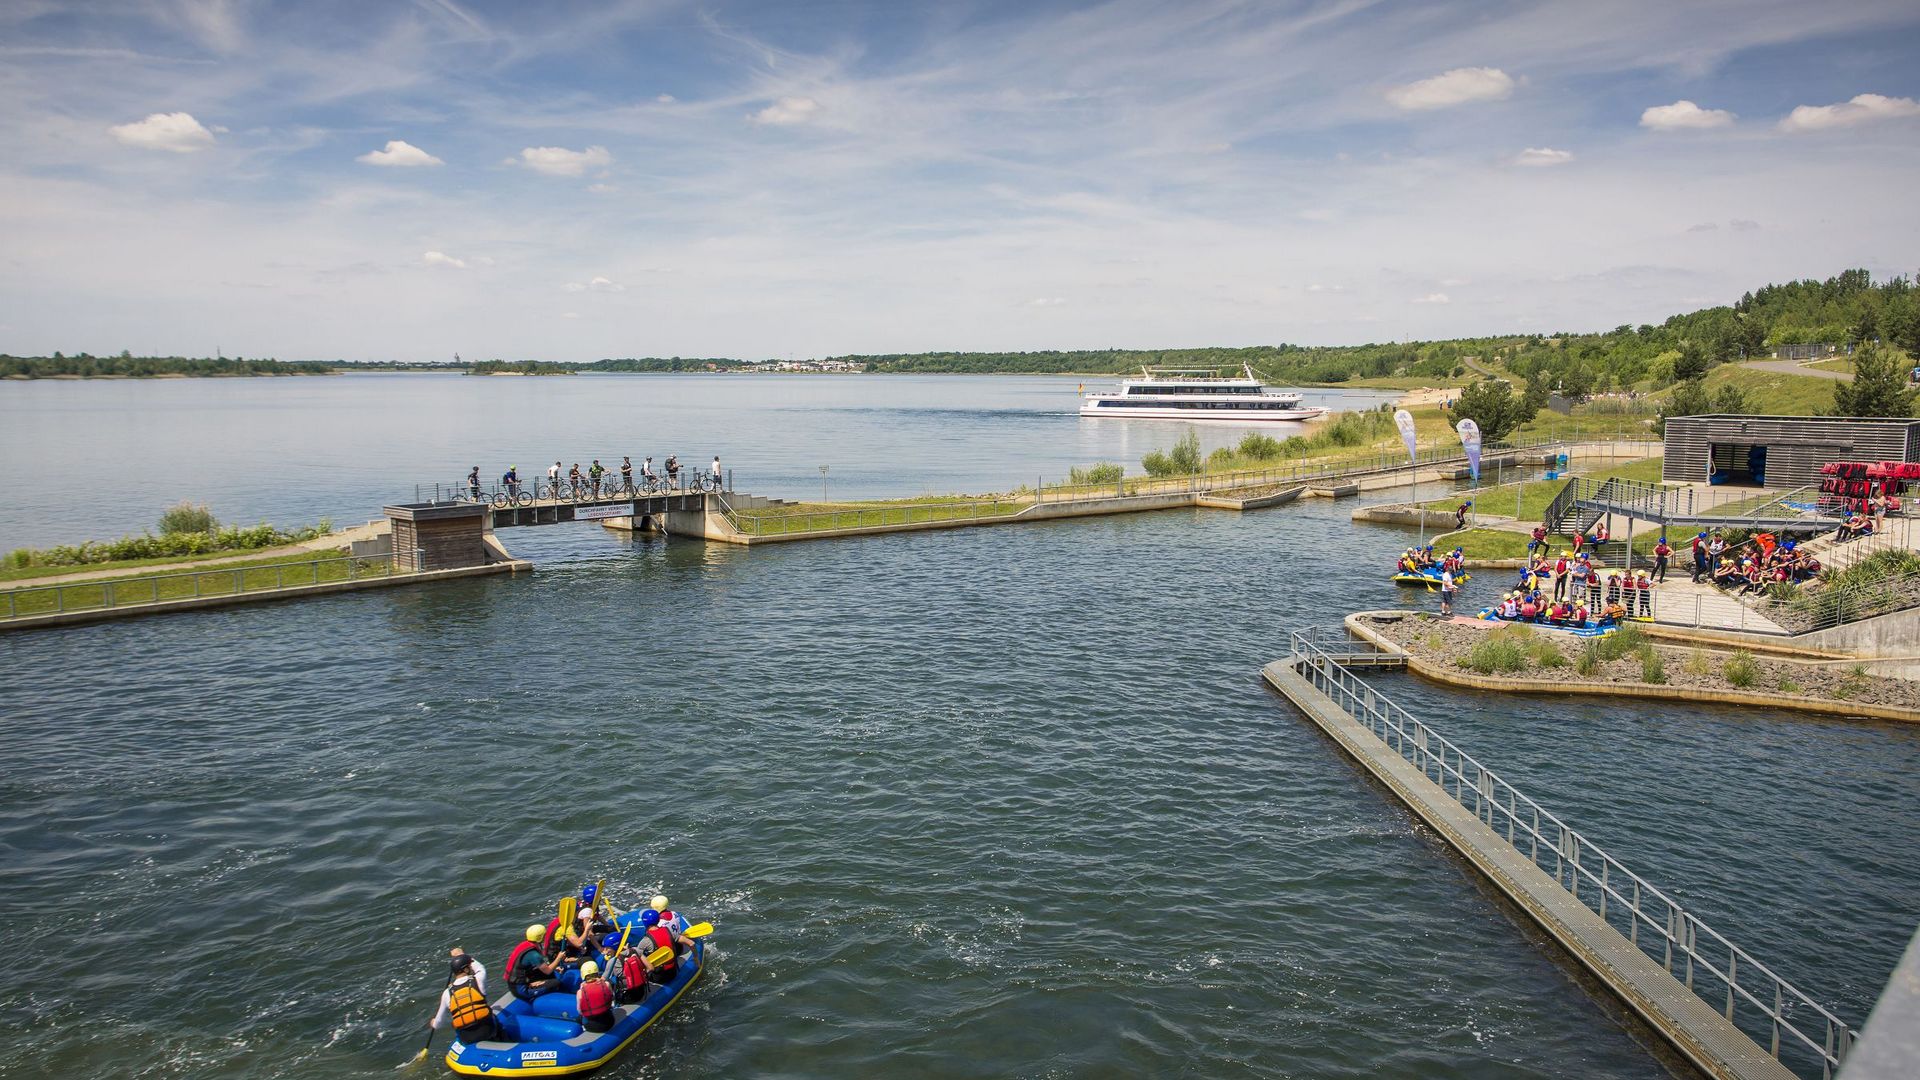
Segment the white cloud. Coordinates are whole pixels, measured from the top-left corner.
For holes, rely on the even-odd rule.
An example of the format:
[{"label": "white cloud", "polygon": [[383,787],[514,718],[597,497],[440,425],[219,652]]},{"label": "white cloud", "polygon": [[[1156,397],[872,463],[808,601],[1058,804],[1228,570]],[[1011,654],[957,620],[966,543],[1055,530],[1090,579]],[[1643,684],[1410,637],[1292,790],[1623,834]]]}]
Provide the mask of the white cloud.
[{"label": "white cloud", "polygon": [[1806,132],[1853,126],[1875,120],[1904,118],[1920,116],[1920,104],[1910,98],[1898,98],[1869,93],[1855,96],[1849,102],[1823,106],[1797,106],[1779,125],[1780,130],[1790,132]]},{"label": "white cloud", "polygon": [[214,144],[214,135],[187,112],[153,113],[140,121],[111,126],[109,130],[113,137],[125,144],[142,148],[182,153],[198,151]]},{"label": "white cloud", "polygon": [[1058,297],[1036,297],[1025,302],[1024,306],[1040,308],[1065,306],[1068,300]]},{"label": "white cloud", "polygon": [[805,123],[814,118],[821,108],[818,102],[811,98],[803,97],[782,97],[773,104],[752,115],[751,120],[756,123],[774,125],[793,125]]},{"label": "white cloud", "polygon": [[594,145],[580,151],[556,147],[529,147],[521,151],[518,163],[546,175],[569,177],[581,177],[588,169],[608,166],[612,160],[610,152],[603,146]]},{"label": "white cloud", "polygon": [[1733,219],[1729,222],[1729,226],[1733,231],[1740,232],[1747,232],[1758,231],[1762,226],[1756,221],[1741,219]]},{"label": "white cloud", "polygon": [[579,319],[581,316],[576,312],[563,312],[560,317],[563,319],[572,320]]},{"label": "white cloud", "polygon": [[588,186],[587,191],[598,194],[608,194],[616,192],[617,188],[613,185],[602,183],[595,183]]},{"label": "white cloud", "polygon": [[1695,233],[1716,231],[1719,227],[1717,223],[1711,222],[1699,223],[1689,227],[1687,231],[1691,233]]},{"label": "white cloud", "polygon": [[413,167],[436,166],[444,164],[442,160],[403,140],[389,140],[382,150],[371,151],[356,158],[358,162],[383,167]]},{"label": "white cloud", "polygon": [[431,250],[423,253],[422,262],[429,266],[457,269],[466,269],[468,264],[465,260],[453,257],[439,251]]},{"label": "white cloud", "polygon": [[1332,210],[1324,208],[1309,208],[1300,211],[1297,216],[1304,221],[1319,223],[1332,221],[1335,215]]},{"label": "white cloud", "polygon": [[1547,148],[1525,148],[1510,161],[1514,166],[1527,167],[1548,167],[1566,164],[1574,159],[1574,155],[1569,151]]},{"label": "white cloud", "polygon": [[1640,126],[1654,130],[1688,130],[1717,128],[1727,126],[1734,121],[1736,115],[1727,110],[1702,108],[1691,100],[1680,100],[1671,104],[1651,107],[1644,110],[1640,119]]},{"label": "white cloud", "polygon": [[660,104],[675,104],[678,100],[673,94],[663,93],[656,96],[655,101]]},{"label": "white cloud", "polygon": [[1415,304],[1425,304],[1442,305],[1451,303],[1450,297],[1446,293],[1440,292],[1434,292],[1421,297],[1416,297],[1411,302]]},{"label": "white cloud", "polygon": [[1509,75],[1496,67],[1455,68],[1439,75],[1388,90],[1386,96],[1393,105],[1406,110],[1430,110],[1474,102],[1504,99],[1511,94],[1517,82]]},{"label": "white cloud", "polygon": [[604,276],[595,276],[586,283],[574,282],[567,283],[562,287],[565,291],[573,293],[591,292],[610,293],[616,293],[625,291],[625,286],[615,282]]}]

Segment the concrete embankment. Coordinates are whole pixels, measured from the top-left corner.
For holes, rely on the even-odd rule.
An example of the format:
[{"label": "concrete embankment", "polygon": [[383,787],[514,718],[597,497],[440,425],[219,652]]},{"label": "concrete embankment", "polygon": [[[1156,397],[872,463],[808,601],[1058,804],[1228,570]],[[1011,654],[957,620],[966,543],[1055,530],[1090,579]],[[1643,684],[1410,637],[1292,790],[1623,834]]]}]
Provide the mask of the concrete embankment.
[{"label": "concrete embankment", "polygon": [[1718,1080],[1791,1080],[1795,1074],[1780,1063],[1548,874],[1468,808],[1353,717],[1312,681],[1312,668],[1303,673],[1291,660],[1276,660],[1263,667],[1263,677],[1511,901],[1703,1073]]},{"label": "concrete embankment", "polygon": [[404,572],[391,575],[304,585],[262,589],[212,596],[194,597],[57,612],[0,620],[0,631],[20,630],[85,624],[158,614],[217,608],[443,581],[461,578],[530,571],[534,566],[530,561],[516,559],[478,566],[417,572]]},{"label": "concrete embankment", "polygon": [[[1834,716],[1920,723],[1920,707],[1878,702],[1843,700],[1788,693],[1772,693],[1749,688],[1663,685],[1643,682],[1625,683],[1586,680],[1566,669],[1555,669],[1549,677],[1527,678],[1480,674],[1426,657],[1400,643],[1368,621],[1376,619],[1403,621],[1412,617],[1401,611],[1356,612],[1343,620],[1348,633],[1384,651],[1404,658],[1407,669],[1434,682],[1475,690],[1527,694],[1601,696],[1743,705],[1817,713]],[[1800,663],[1800,657],[1776,654],[1774,660],[1780,663]],[[1691,638],[1692,645],[1713,647],[1718,644]],[[1820,660],[1804,662],[1809,668],[1821,666]]]}]

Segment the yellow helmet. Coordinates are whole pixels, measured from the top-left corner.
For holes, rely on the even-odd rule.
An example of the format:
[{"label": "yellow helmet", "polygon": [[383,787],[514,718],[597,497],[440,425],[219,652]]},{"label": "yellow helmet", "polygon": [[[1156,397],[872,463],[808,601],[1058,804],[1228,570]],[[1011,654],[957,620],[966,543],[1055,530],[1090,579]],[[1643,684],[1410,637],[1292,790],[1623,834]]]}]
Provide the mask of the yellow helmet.
[{"label": "yellow helmet", "polygon": [[538,943],[544,940],[545,936],[545,927],[539,924],[532,924],[527,927],[525,934],[527,941]]},{"label": "yellow helmet", "polygon": [[587,960],[580,965],[579,972],[583,978],[599,975],[600,971],[598,964],[592,960]]}]

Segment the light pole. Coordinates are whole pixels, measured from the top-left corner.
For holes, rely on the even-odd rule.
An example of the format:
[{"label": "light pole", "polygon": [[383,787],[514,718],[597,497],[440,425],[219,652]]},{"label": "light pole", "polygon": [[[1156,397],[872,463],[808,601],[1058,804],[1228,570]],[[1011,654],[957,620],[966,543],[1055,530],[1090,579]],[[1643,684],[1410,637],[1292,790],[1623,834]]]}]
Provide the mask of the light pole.
[{"label": "light pole", "polygon": [[829,469],[828,465],[823,464],[818,467],[822,478],[822,504],[826,503],[827,499],[827,477]]}]

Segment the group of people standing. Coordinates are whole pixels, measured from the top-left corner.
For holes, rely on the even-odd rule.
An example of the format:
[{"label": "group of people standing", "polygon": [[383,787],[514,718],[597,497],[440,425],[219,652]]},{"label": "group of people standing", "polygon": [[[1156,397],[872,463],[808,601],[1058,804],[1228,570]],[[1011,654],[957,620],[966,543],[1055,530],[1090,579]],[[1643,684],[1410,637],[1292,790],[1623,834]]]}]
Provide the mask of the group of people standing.
[{"label": "group of people standing", "polygon": [[[532,923],[510,954],[504,967],[508,990],[528,1003],[546,994],[572,993],[579,1022],[586,1032],[608,1032],[617,1020],[615,1005],[641,1002],[652,987],[669,983],[678,976],[680,962],[692,946],[679,916],[669,908],[666,896],[654,896],[650,906],[622,927],[619,912],[591,885],[583,888],[570,920],[557,916],[546,924]],[[505,1031],[487,996],[485,967],[457,946],[451,950],[449,979],[429,1028],[451,1021],[457,1038],[468,1044],[505,1038]]]},{"label": "group of people standing", "polygon": [[[551,498],[587,498],[644,492],[659,486],[662,477],[654,471],[653,458],[647,455],[638,469],[640,483],[636,487],[636,469],[629,456],[622,456],[617,485],[599,459],[593,459],[585,471],[577,461],[563,475],[562,462],[557,460],[546,472],[546,486],[544,492],[536,490],[535,494]],[[666,490],[680,488],[682,467],[675,455],[669,455],[662,464]],[[522,482],[516,466],[510,466],[500,478],[501,489],[511,498],[519,499]],[[474,465],[465,479],[471,496],[477,502],[482,496],[482,485],[479,466]],[[709,478],[715,490],[724,489],[725,472],[716,454],[709,465]]]}]

